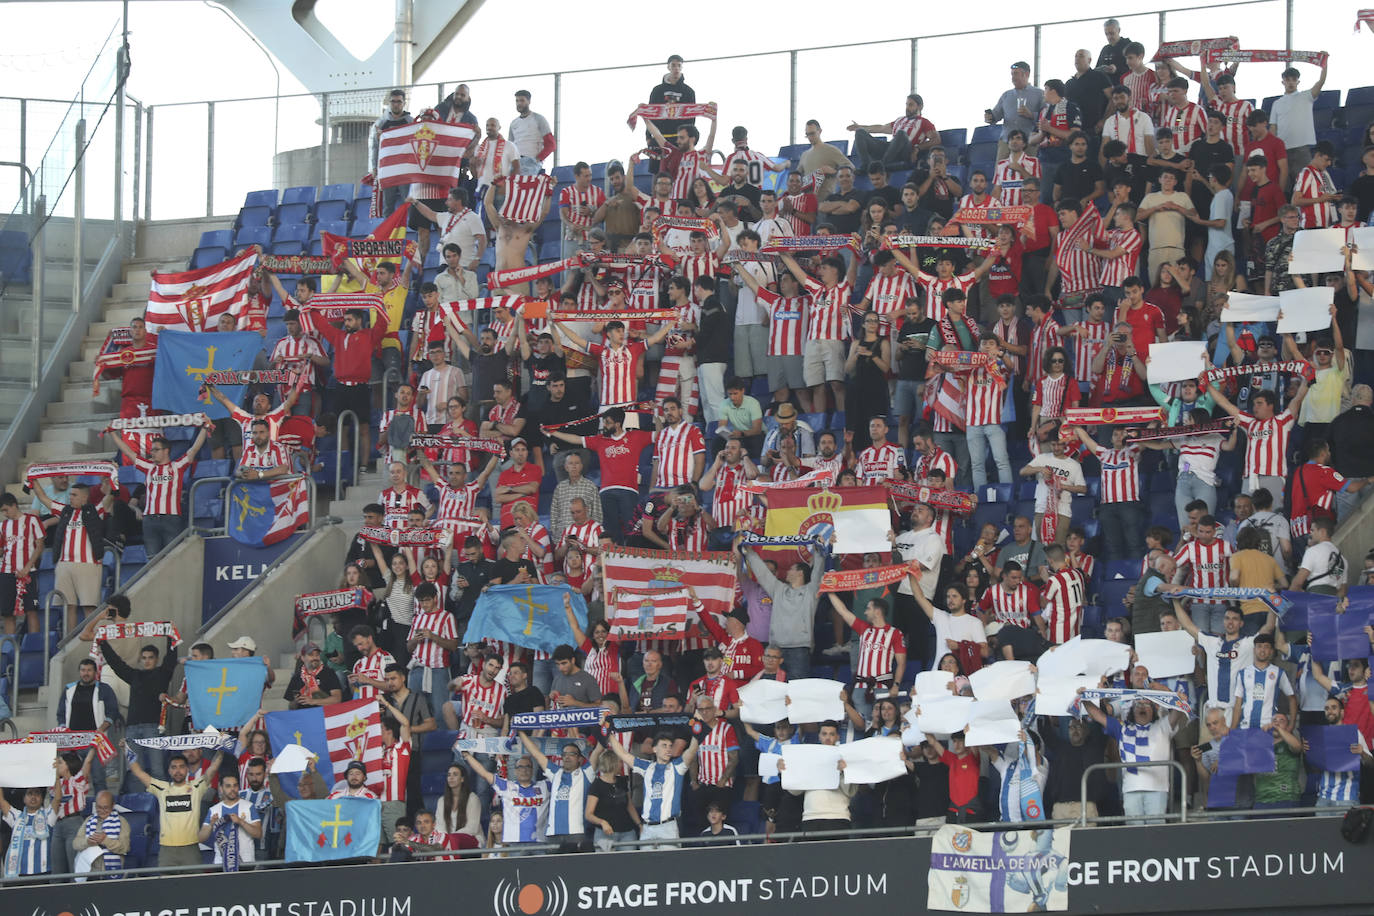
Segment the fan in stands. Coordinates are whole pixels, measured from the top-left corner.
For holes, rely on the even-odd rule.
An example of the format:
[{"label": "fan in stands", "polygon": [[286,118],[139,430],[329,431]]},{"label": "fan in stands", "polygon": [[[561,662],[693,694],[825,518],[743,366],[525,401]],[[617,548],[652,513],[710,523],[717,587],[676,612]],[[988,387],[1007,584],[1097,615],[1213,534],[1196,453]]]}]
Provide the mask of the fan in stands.
[{"label": "fan in stands", "polygon": [[[1374,797],[1367,614],[1374,597],[1364,501],[1374,477],[1374,338],[1361,317],[1374,300],[1374,134],[1328,102],[1326,53],[1255,51],[1238,38],[1173,40],[1155,49],[1124,37],[1113,19],[1099,57],[1079,50],[1069,80],[1045,79],[1016,59],[973,133],[933,127],[951,92],[847,101],[890,108],[891,121],[851,125],[856,149],[810,119],[804,144],[767,157],[747,145],[776,112],[697,102],[677,57],[625,126],[608,108],[587,125],[637,150],[627,163],[543,167],[558,144],[522,90],[508,140],[490,125],[473,167],[474,101],[466,85],[413,121],[402,94],[379,125],[377,166],[367,183],[252,197],[233,232],[204,239],[190,270],[154,272],[144,315],[86,351],[94,377],[121,388],[121,421],[94,407],[90,423],[119,432],[118,458],[82,431],[32,439],[22,491],[0,496],[0,617],[20,641],[0,646],[0,676],[36,688],[59,633],[98,638],[109,678],[127,682],[127,706],[64,646],[56,722],[35,723],[27,743],[0,743],[0,771],[57,742],[64,757],[5,788],[54,787],[52,806],[7,810],[6,876],[152,863],[121,838],[131,813],[159,821],[163,864],[191,858],[204,826],[223,863],[281,858],[299,797],[381,817],[381,842],[407,854],[472,846],[591,849],[734,828],[745,834],[1123,815],[1132,824],[1204,804],[1254,727],[1274,739],[1273,771],[1250,774],[1233,807],[1345,806]],[[204,758],[218,738],[180,720],[185,690],[169,692],[178,651],[148,634],[193,632],[186,651],[202,664],[225,654],[294,658],[284,694],[271,686],[234,740],[241,783]],[[230,418],[154,411],[151,374],[202,381]],[[226,332],[261,312],[262,355],[226,367]],[[121,719],[138,758],[129,780],[99,738]],[[718,118],[741,122],[728,175],[711,167]],[[843,772],[807,773],[806,753],[835,745]],[[166,359],[170,341],[195,335],[207,363]],[[188,583],[243,578],[212,607]],[[141,547],[156,568],[138,577],[133,608],[121,594]],[[130,790],[113,814],[84,804],[101,787]],[[225,663],[216,708],[250,684]],[[1179,791],[1148,761],[1177,760],[1191,775]],[[331,831],[311,822],[312,856],[329,857]],[[1117,779],[1082,778],[1092,764],[1127,763]],[[1313,795],[1303,795],[1300,758],[1313,747]],[[511,740],[513,716],[549,735]],[[1240,99],[1285,90],[1240,119]],[[254,636],[220,642],[240,621]]]}]

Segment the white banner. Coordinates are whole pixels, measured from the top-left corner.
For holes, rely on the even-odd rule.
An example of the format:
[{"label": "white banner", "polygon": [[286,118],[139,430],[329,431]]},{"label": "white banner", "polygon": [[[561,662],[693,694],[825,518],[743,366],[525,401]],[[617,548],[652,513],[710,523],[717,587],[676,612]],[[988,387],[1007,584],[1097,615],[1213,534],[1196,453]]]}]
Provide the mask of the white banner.
[{"label": "white banner", "polygon": [[1277,321],[1280,304],[1278,296],[1261,296],[1236,292],[1230,292],[1227,297],[1227,302],[1221,311],[1220,321],[1224,323],[1267,322]]},{"label": "white banner", "polygon": [[1147,359],[1147,372],[1149,384],[1160,384],[1197,378],[1200,373],[1211,366],[1207,359],[1206,341],[1181,341],[1177,342],[1152,344]]},{"label": "white banner", "polygon": [[58,751],[57,744],[35,743],[0,745],[0,787],[13,788],[45,787],[53,785],[55,779],[54,763]]},{"label": "white banner", "polygon": [[959,825],[946,825],[933,835],[929,872],[927,908],[931,910],[997,913],[1067,910],[1071,829],[1067,828],[997,832],[978,832]]},{"label": "white banner", "polygon": [[782,789],[799,791],[812,790],[836,789],[840,786],[841,772],[838,765],[841,759],[841,748],[837,746],[791,744],[783,746],[781,776]]},{"label": "white banner", "polygon": [[1330,309],[1334,301],[1334,288],[1327,286],[1287,290],[1279,294],[1281,314],[1276,331],[1281,334],[1288,333],[1322,331],[1330,328],[1332,321]]}]

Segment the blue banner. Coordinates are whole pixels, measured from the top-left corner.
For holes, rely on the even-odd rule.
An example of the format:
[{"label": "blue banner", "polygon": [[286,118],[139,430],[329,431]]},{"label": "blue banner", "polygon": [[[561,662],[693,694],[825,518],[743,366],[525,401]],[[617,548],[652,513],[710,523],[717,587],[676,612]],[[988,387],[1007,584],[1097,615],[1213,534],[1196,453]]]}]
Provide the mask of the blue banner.
[{"label": "blue banner", "polygon": [[229,536],[205,538],[204,542],[205,555],[202,582],[202,620],[207,622],[243,590],[252,586],[266,570],[295,540],[293,536],[265,548],[256,548],[241,544]]},{"label": "blue banner", "polygon": [[1276,766],[1273,733],[1257,728],[1237,728],[1230,731],[1223,740],[1219,752],[1218,774],[1231,776],[1274,773]]},{"label": "blue banner", "polygon": [[294,800],[286,802],[286,862],[315,862],[377,855],[381,839],[381,802],[374,799],[344,797],[330,800]]},{"label": "blue banner", "polygon": [[489,638],[551,653],[560,644],[574,645],[574,638],[564,610],[564,597],[570,595],[575,617],[585,633],[587,625],[587,609],[582,594],[565,585],[500,585],[490,587],[478,600],[467,629],[468,639]]},{"label": "blue banner", "polygon": [[[203,398],[199,392],[206,374],[213,371],[250,370],[263,346],[263,338],[255,332],[221,332],[199,333],[163,329],[157,336],[158,348],[154,372],[152,407],[176,414],[202,412],[214,420],[227,417],[228,413],[222,405],[207,394]],[[246,386],[226,386],[219,390],[233,403],[240,404]]]},{"label": "blue banner", "polygon": [[1338,613],[1335,609],[1319,609],[1314,606],[1309,608],[1308,617],[1309,643],[1313,657],[1320,662],[1328,662],[1354,658],[1367,658],[1371,653],[1370,639],[1363,628],[1370,623],[1370,612],[1362,597],[1359,602],[1352,599],[1347,610]]},{"label": "blue banner", "polygon": [[267,671],[263,658],[255,657],[199,660],[187,660],[184,664],[188,701],[192,716],[198,727],[234,728],[244,725],[254,717],[261,706]]},{"label": "blue banner", "polygon": [[[279,751],[290,744],[299,744],[317,756],[315,767],[324,780],[326,786],[332,786],[335,781],[328,746],[323,707],[309,707],[296,710],[269,712],[264,717],[265,727],[271,747]],[[292,798],[298,798],[297,785],[301,774],[293,773],[281,773],[279,780],[286,791]]]},{"label": "blue banner", "polygon": [[1305,759],[1309,765],[1319,770],[1329,772],[1358,772],[1360,768],[1360,757],[1358,751],[1359,737],[1357,725],[1304,726],[1302,734],[1306,747]]},{"label": "blue banner", "polygon": [[[1309,629],[1309,617],[1316,611],[1333,612],[1337,602],[1337,597],[1303,592],[1285,591],[1281,594],[1291,605],[1282,615],[1281,626],[1286,631]],[[1374,606],[1374,586],[1352,586],[1346,591],[1351,608],[1362,607],[1367,609]]]}]

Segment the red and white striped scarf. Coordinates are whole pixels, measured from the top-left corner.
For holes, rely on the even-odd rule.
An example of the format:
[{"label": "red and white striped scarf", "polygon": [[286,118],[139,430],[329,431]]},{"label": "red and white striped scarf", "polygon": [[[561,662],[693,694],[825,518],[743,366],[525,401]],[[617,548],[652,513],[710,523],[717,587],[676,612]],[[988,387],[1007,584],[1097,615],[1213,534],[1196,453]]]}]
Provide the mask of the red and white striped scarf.
[{"label": "red and white striped scarf", "polygon": [[68,477],[97,476],[104,477],[112,489],[118,488],[117,469],[113,461],[50,461],[31,464],[25,474],[25,484],[31,487],[35,480],[63,476]]},{"label": "red and white striped scarf", "polygon": [[1193,56],[1201,56],[1207,52],[1221,50],[1239,48],[1238,38],[1230,37],[1222,37],[1197,40],[1176,40],[1161,43],[1151,60],[1152,64],[1166,59]]},{"label": "red and white striped scarf", "polygon": [[1058,476],[1052,470],[1046,483],[1047,495],[1045,510],[1042,516],[1040,528],[1040,539],[1043,544],[1049,544],[1054,542],[1058,529],[1059,521],[1058,511],[1061,488]]},{"label": "red and white striped scarf", "polygon": [[1080,251],[1077,244],[1080,239],[1094,240],[1103,233],[1101,215],[1096,206],[1089,204],[1079,216],[1074,225],[1066,229],[1061,230],[1057,237],[1057,242],[1054,256],[1056,265],[1062,272],[1068,273],[1073,269],[1072,260]]},{"label": "red and white striped scarf", "polygon": [[1358,34],[1361,24],[1368,25],[1370,32],[1374,34],[1374,9],[1363,9],[1358,11],[1354,30]]},{"label": "red and white striped scarf", "polygon": [[1220,63],[1286,62],[1295,61],[1308,63],[1317,66],[1324,66],[1328,57],[1327,52],[1315,51],[1256,50],[1223,49],[1204,52],[1200,57],[1205,68]]},{"label": "red and white striped scarf", "polygon": [[550,276],[582,266],[586,261],[585,253],[581,252],[566,259],[519,268],[492,271],[488,276],[488,289],[503,288]]},{"label": "red and white striped scarf", "polygon": [[[493,178],[501,178],[502,165],[505,161],[506,139],[498,134],[495,140],[495,149],[492,164]],[[492,138],[484,138],[477,148],[476,153],[473,159],[475,169],[479,172],[485,167],[487,156]]]},{"label": "red and white striped scarf", "polygon": [[684,120],[699,117],[714,117],[717,109],[715,103],[645,103],[638,105],[630,114],[626,122],[632,130],[636,127],[638,118],[643,117],[649,120]]},{"label": "red and white striped scarf", "polygon": [[157,353],[156,343],[151,343],[139,348],[130,347],[109,353],[102,353],[96,357],[92,388],[93,395],[100,395],[99,377],[104,371],[130,368],[134,366],[154,365]]}]

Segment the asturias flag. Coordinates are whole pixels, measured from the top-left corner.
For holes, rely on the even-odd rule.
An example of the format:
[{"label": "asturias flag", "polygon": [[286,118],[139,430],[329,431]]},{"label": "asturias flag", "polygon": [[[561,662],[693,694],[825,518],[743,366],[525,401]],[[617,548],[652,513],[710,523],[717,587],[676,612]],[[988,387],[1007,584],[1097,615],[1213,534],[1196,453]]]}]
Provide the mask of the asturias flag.
[{"label": "asturias flag", "polygon": [[571,596],[574,614],[584,632],[587,625],[587,607],[581,594],[565,585],[499,585],[490,587],[479,598],[468,626],[469,639],[490,638],[530,648],[551,652],[560,644],[574,644],[574,639],[564,611],[564,595]]},{"label": "asturias flag", "polygon": [[[271,712],[265,714],[264,721],[270,746],[279,750],[291,744],[299,744],[317,756],[315,766],[327,786],[332,786],[334,779],[325,725],[324,707],[305,707],[301,709]],[[281,773],[279,778],[288,795],[298,797],[297,787],[299,773]]]},{"label": "asturias flag", "polygon": [[381,837],[381,802],[375,799],[345,797],[325,800],[291,800],[286,803],[286,827],[287,837],[285,861],[290,862],[315,862],[377,855]]},{"label": "asturias flag", "polygon": [[[228,410],[207,394],[203,398],[199,393],[206,374],[214,371],[251,370],[263,343],[262,336],[253,332],[220,332],[194,333],[186,331],[162,330],[157,337],[157,356],[155,365],[152,408],[176,414],[203,412],[212,419],[228,417]],[[219,389],[231,402],[240,403],[245,386],[227,386]]]},{"label": "asturias flag", "polygon": [[251,720],[260,708],[267,670],[262,657],[255,657],[199,660],[188,660],[184,664],[188,700],[191,714],[198,727],[213,726],[219,729],[240,727]]},{"label": "asturias flag", "polygon": [[309,489],[304,477],[292,477],[263,482],[234,481],[228,488],[226,497],[230,502],[228,517],[228,532],[231,537],[247,546],[264,547],[277,543],[291,534],[309,518]]}]

